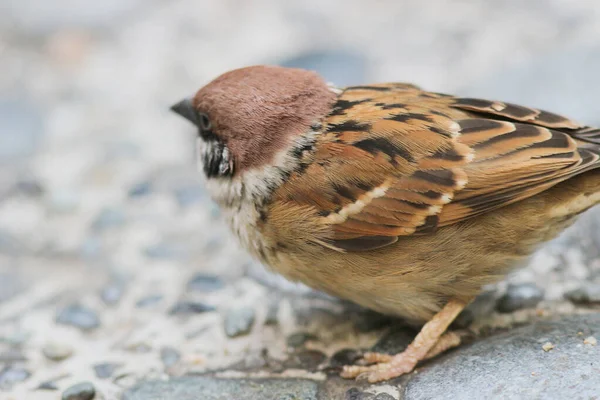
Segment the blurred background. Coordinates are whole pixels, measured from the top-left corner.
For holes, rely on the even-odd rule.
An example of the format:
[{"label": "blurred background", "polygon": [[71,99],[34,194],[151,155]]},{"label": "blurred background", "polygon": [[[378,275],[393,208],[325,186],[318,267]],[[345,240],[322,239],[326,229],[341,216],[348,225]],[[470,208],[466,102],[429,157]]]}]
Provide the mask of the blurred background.
[{"label": "blurred background", "polygon": [[[253,265],[232,238],[202,186],[194,167],[193,127],[168,111],[169,106],[227,70],[253,64],[280,64],[317,70],[338,86],[381,81],[410,81],[433,91],[517,102],[565,114],[587,124],[600,124],[600,3],[596,0],[512,0],[491,2],[482,0],[342,0],[239,1],[231,0],[0,0],[0,396],[28,393],[46,381],[61,389],[82,380],[91,381],[106,398],[139,380],[171,373],[172,365],[206,367],[226,365],[259,338],[276,343],[282,332],[267,335],[257,326],[270,316],[251,305],[264,303],[268,285],[289,288]],[[557,299],[581,282],[599,278],[600,219],[592,215],[534,259],[536,264],[518,275],[546,286],[546,299]],[[112,376],[120,367],[119,379],[101,380],[98,370]],[[248,339],[235,341],[237,325]]]}]

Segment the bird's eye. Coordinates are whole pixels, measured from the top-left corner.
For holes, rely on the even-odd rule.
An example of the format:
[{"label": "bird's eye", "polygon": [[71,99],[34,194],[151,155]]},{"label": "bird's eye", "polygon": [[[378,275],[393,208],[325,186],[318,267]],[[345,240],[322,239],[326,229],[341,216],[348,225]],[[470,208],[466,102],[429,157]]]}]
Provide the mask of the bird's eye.
[{"label": "bird's eye", "polygon": [[199,123],[201,130],[206,131],[210,131],[212,128],[212,124],[210,119],[208,115],[204,113],[200,112],[199,115]]}]

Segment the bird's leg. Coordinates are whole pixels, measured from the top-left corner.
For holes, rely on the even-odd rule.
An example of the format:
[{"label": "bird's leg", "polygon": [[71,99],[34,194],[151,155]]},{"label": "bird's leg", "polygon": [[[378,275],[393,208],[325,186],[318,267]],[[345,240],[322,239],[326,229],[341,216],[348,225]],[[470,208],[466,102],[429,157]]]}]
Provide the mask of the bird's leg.
[{"label": "bird's leg", "polygon": [[448,302],[439,313],[424,325],[419,333],[404,352],[392,356],[376,353],[366,353],[363,359],[370,364],[374,362],[377,364],[366,366],[345,366],[341,374],[343,378],[355,378],[363,375],[367,376],[369,382],[373,383],[397,377],[412,371],[418,362],[435,356],[448,349],[460,345],[461,335],[451,332],[443,335],[447,328],[468,303],[452,299]]}]

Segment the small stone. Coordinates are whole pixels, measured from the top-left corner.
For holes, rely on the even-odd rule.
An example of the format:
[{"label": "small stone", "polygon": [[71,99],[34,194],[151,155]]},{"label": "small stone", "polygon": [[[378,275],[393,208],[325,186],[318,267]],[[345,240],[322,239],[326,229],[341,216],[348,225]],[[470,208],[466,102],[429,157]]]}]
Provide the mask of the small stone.
[{"label": "small stone", "polygon": [[186,301],[182,301],[177,303],[169,310],[169,314],[172,315],[198,314],[201,313],[215,311],[215,307],[206,304],[201,302]]},{"label": "small stone", "polygon": [[45,356],[49,359],[55,361],[60,361],[64,360],[68,358],[72,355],[74,350],[70,345],[66,343],[56,342],[49,342],[43,347],[42,351]]},{"label": "small stone", "polygon": [[393,396],[387,393],[380,393],[376,395],[373,400],[396,400]]},{"label": "small stone", "polygon": [[43,186],[37,181],[28,179],[24,179],[18,181],[15,185],[14,189],[16,192],[24,194],[28,196],[35,197],[39,197],[43,195],[45,191]]},{"label": "small stone", "polygon": [[319,365],[320,365],[326,360],[327,356],[323,353],[319,351],[315,350],[306,350],[297,353],[293,353],[290,357],[285,364],[286,368],[302,369],[310,371],[315,371]]},{"label": "small stone", "polygon": [[241,336],[249,333],[255,320],[255,310],[249,307],[242,307],[244,308],[233,309],[228,311],[225,317],[224,326],[226,335],[231,338]]},{"label": "small stone", "polygon": [[297,348],[302,346],[309,341],[318,340],[317,336],[313,334],[305,332],[299,332],[290,335],[286,341],[287,346],[291,348]]},{"label": "small stone", "polygon": [[181,359],[181,355],[178,351],[171,347],[165,347],[161,349],[160,354],[161,359],[165,367],[169,367],[175,364]]},{"label": "small stone", "polygon": [[374,311],[361,309],[359,312],[353,312],[349,315],[352,315],[354,320],[354,325],[357,331],[366,333],[382,329],[389,326],[394,322],[394,318],[383,314],[378,313]]},{"label": "small stone", "polygon": [[330,364],[333,367],[339,367],[347,365],[352,365],[361,358],[362,354],[361,352],[355,349],[342,349],[337,352],[331,357]]},{"label": "small stone", "polygon": [[418,333],[411,327],[400,324],[394,326],[382,337],[378,341],[369,351],[390,354],[398,354],[405,350],[406,348],[413,340]]},{"label": "small stone", "polygon": [[101,239],[94,236],[86,237],[79,248],[79,251],[82,257],[91,261],[100,257],[103,249],[103,245]]},{"label": "small stone", "polygon": [[145,196],[151,193],[153,188],[153,187],[152,183],[148,181],[144,181],[137,184],[131,187],[128,193],[128,196],[132,198],[136,198]]},{"label": "small stone", "polygon": [[277,302],[271,302],[268,307],[265,322],[266,325],[278,325],[279,323],[279,315],[278,317],[279,309],[279,303]]},{"label": "small stone", "polygon": [[504,313],[510,313],[522,309],[535,307],[544,297],[544,291],[532,283],[527,283],[523,284],[510,284],[507,289],[506,293],[501,297],[496,306],[497,311]]},{"label": "small stone", "polygon": [[123,210],[116,208],[106,208],[101,211],[92,224],[92,229],[96,231],[103,231],[108,229],[122,227],[125,223],[126,219]]},{"label": "small stone", "polygon": [[[25,287],[23,279],[19,276],[13,273],[8,273],[0,272],[0,303],[9,299],[20,293]],[[3,248],[2,243],[0,243],[0,251]],[[2,238],[0,236],[0,242],[2,242]]]},{"label": "small stone", "polygon": [[110,283],[101,290],[100,296],[104,303],[108,305],[114,305],[118,303],[122,297],[125,291],[125,287],[124,283],[119,281],[115,281]]},{"label": "small stone", "polygon": [[20,350],[14,349],[9,349],[9,350],[2,352],[0,352],[0,363],[11,364],[17,362],[26,361],[26,358]]},{"label": "small stone", "polygon": [[60,324],[69,325],[76,327],[83,330],[91,330],[100,326],[100,321],[95,311],[94,311],[82,305],[74,304],[63,308],[57,315],[56,322]]},{"label": "small stone", "polygon": [[17,367],[9,366],[0,371],[0,389],[9,389],[16,383],[23,382],[31,376],[30,372],[25,369]]},{"label": "small stone", "polygon": [[565,298],[576,304],[587,304],[600,303],[600,284],[587,283],[574,290],[565,293]]},{"label": "small stone", "polygon": [[99,363],[92,366],[96,375],[99,379],[106,379],[111,377],[114,373],[121,365],[122,364],[110,363]]},{"label": "small stone", "polygon": [[493,311],[496,305],[496,291],[486,291],[477,296],[474,301],[467,306],[459,315],[452,324],[452,328],[464,329],[466,328],[477,319],[490,315]]},{"label": "small stone", "polygon": [[95,388],[92,383],[88,382],[81,382],[70,387],[65,390],[62,395],[62,400],[92,400],[95,396],[96,392]]},{"label": "small stone", "polygon": [[58,387],[55,382],[49,381],[47,381],[40,383],[36,389],[37,390],[41,390],[54,391],[58,390]]},{"label": "small stone", "polygon": [[[0,253],[1,253],[13,256],[22,255],[26,251],[27,247],[22,241],[11,233],[0,228]],[[11,284],[0,280],[0,301],[6,300],[9,297],[11,297],[18,293]],[[1,275],[10,277],[13,274],[3,274]]]},{"label": "small stone", "polygon": [[46,200],[49,209],[57,213],[65,214],[73,212],[78,208],[81,200],[81,194],[71,189],[58,189],[52,191],[47,195]]},{"label": "small stone", "polygon": [[555,345],[550,342],[547,342],[543,344],[542,348],[545,352],[549,352],[551,350],[555,348]]},{"label": "small stone", "polygon": [[140,299],[136,302],[136,307],[140,308],[144,308],[153,306],[159,303],[163,298],[163,296],[158,294],[154,294],[156,295],[151,295],[144,297]]},{"label": "small stone", "polygon": [[220,278],[216,276],[199,273],[195,275],[188,281],[187,286],[187,290],[192,291],[206,292],[210,292],[222,289],[225,286],[223,282]]},{"label": "small stone", "polygon": [[149,258],[159,260],[178,260],[185,259],[189,254],[190,250],[185,244],[181,243],[159,242],[159,243],[149,246],[144,249],[144,254]]},{"label": "small stone", "polygon": [[598,345],[596,344],[598,343],[596,338],[592,336],[590,336],[585,339],[584,340],[584,344],[594,346]]},{"label": "small stone", "polygon": [[346,391],[344,399],[347,400],[372,400],[376,396],[373,394],[364,392],[354,387]]},{"label": "small stone", "polygon": [[44,126],[41,115],[38,108],[30,101],[19,96],[12,98],[8,98],[3,95],[0,99],[0,124],[2,128],[0,131],[0,161],[12,161],[32,155],[35,151],[42,135],[44,131]]}]

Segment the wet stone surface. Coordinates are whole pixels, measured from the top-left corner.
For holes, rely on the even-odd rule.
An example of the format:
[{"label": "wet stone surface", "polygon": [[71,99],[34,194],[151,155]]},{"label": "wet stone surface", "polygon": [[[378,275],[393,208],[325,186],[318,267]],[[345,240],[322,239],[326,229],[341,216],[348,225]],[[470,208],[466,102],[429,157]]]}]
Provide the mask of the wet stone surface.
[{"label": "wet stone surface", "polygon": [[160,400],[171,397],[180,400],[197,400],[198,393],[202,393],[204,399],[209,400],[234,399],[243,400],[268,399],[287,399],[318,400],[318,383],[312,380],[300,379],[288,379],[284,380],[274,379],[219,379],[203,377],[176,378],[168,382],[154,381],[147,382],[126,392],[123,398],[125,400]]},{"label": "wet stone surface", "polygon": [[[600,347],[584,344],[584,339],[591,332],[600,333],[600,314],[568,317],[556,322],[544,321],[490,337],[445,355],[437,362],[426,365],[408,382],[405,400],[429,398],[451,398],[456,399],[469,398],[468,394],[478,393],[479,398],[513,398],[522,399],[541,398],[556,399],[579,398],[592,398],[600,392],[600,382],[595,378],[600,372]],[[551,342],[556,346],[546,353],[542,348],[545,342]]]}]

